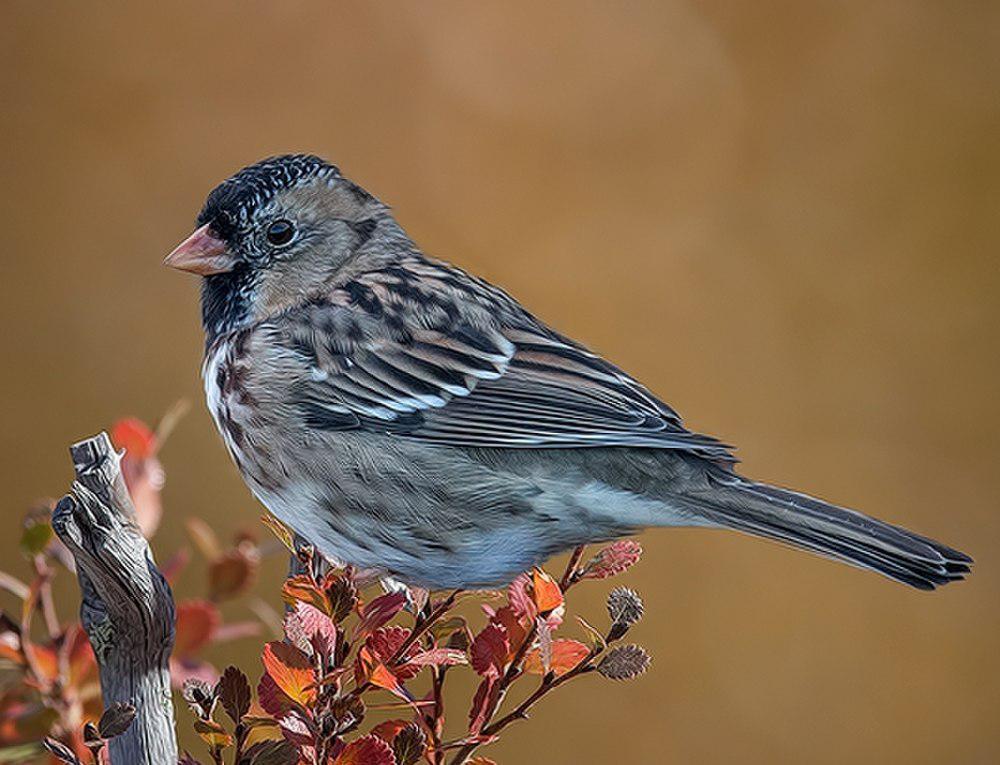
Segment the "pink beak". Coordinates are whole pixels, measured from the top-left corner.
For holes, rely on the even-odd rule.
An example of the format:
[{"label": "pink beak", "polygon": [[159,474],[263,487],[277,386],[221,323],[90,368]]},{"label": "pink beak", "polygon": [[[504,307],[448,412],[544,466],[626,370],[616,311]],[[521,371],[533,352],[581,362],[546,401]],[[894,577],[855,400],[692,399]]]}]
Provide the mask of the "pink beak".
[{"label": "pink beak", "polygon": [[165,258],[164,264],[170,267],[204,276],[232,271],[236,260],[228,253],[226,243],[211,233],[208,223],[197,229]]}]

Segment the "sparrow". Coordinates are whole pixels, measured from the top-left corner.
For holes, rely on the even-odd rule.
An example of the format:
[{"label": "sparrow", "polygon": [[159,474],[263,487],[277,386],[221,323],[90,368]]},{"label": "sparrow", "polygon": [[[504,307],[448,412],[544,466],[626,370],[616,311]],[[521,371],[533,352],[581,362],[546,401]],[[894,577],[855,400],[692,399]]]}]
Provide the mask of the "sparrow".
[{"label": "sparrow", "polygon": [[504,290],[420,251],[383,203],[316,155],[286,155],[266,159],[241,170],[211,191],[197,219],[196,230],[165,258],[166,265],[202,276],[201,310],[206,341],[202,374],[209,408],[226,447],[249,488],[268,510],[331,559],[430,589],[495,587],[566,549],[634,534],[647,527],[689,526],[730,529],[792,545],[928,590],[968,574],[972,558],[926,537],[804,494],[741,477],[731,448],[712,437],[688,430],[674,410],[626,372],[537,319]]}]

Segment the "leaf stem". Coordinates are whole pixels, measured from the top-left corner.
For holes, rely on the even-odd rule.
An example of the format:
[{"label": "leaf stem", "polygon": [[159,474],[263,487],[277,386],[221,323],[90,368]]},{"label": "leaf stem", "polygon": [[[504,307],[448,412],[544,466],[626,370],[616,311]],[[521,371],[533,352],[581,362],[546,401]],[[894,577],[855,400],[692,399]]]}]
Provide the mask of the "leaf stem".
[{"label": "leaf stem", "polygon": [[563,594],[574,584],[579,581],[577,568],[585,550],[586,545],[580,545],[575,547],[571,555],[559,584]]},{"label": "leaf stem", "polygon": [[406,655],[407,650],[436,622],[453,606],[461,590],[456,588],[423,620],[418,620],[413,629],[408,636],[394,653],[387,665],[391,667]]}]

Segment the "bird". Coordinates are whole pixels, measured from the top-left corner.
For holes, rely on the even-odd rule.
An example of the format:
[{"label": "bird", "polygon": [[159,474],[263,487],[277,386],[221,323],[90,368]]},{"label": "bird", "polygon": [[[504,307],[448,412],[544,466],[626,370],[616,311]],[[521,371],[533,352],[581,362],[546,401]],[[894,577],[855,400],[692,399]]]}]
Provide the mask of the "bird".
[{"label": "bird", "polygon": [[191,234],[165,258],[165,265],[201,276],[201,315],[206,340],[202,372],[207,404],[222,439],[251,492],[274,515],[329,559],[427,589],[499,587],[554,555],[583,545],[625,538],[651,527],[700,527],[730,529],[797,547],[927,590],[964,578],[973,559],[925,536],[814,497],[741,476],[733,449],[716,438],[687,429],[673,409],[623,370],[536,318],[505,291],[451,264],[426,256],[403,230],[389,207],[318,155],[290,154],[266,158],[235,173],[209,193]]}]

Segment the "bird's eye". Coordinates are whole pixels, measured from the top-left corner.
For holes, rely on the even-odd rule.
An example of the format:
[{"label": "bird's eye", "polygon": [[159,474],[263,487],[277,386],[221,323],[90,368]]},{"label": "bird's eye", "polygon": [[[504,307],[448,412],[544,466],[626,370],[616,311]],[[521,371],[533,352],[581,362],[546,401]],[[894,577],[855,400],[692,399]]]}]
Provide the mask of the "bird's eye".
[{"label": "bird's eye", "polygon": [[280,246],[289,243],[294,236],[295,230],[293,225],[289,220],[281,219],[271,223],[267,228],[266,233],[267,240],[271,245]]}]

